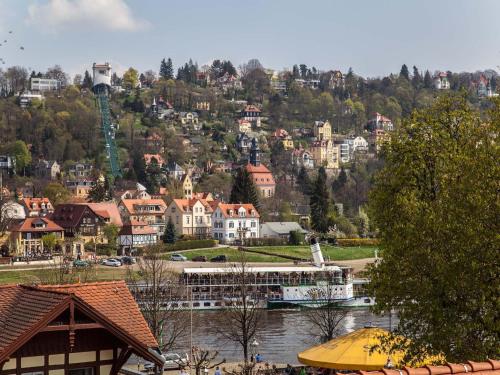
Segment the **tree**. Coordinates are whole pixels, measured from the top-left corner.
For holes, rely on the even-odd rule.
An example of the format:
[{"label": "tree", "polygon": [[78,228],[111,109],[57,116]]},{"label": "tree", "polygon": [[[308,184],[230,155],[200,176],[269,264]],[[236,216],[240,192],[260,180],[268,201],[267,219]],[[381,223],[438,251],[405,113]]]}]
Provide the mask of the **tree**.
[{"label": "tree", "polygon": [[103,233],[107,240],[108,244],[114,248],[115,246],[116,248],[116,242],[120,228],[115,224],[111,223],[106,225],[105,225],[103,229]]},{"label": "tree", "polygon": [[297,182],[300,190],[303,194],[307,195],[311,194],[312,184],[308,173],[305,167],[301,165],[297,179]]},{"label": "tree", "polygon": [[342,166],[338,176],[336,180],[334,181],[332,185],[332,189],[334,193],[337,192],[346,185],[347,181],[347,174],[344,168]]},{"label": "tree", "polygon": [[54,79],[59,81],[62,87],[66,86],[68,82],[68,77],[66,73],[62,70],[61,66],[57,65],[52,66],[54,67],[49,68],[45,74],[46,79],[47,78]]},{"label": "tree", "polygon": [[214,360],[219,356],[219,352],[201,348],[202,347],[194,346],[191,351],[190,366],[195,369],[195,375],[201,375],[201,371],[207,369],[207,370],[215,368],[222,364],[226,362],[225,358],[219,361]]},{"label": "tree", "polygon": [[171,58],[168,58],[168,60],[162,59],[160,66],[160,71],[159,73],[160,77],[166,80],[173,79],[173,67]]},{"label": "tree", "polygon": [[24,174],[26,167],[30,165],[32,159],[31,154],[25,142],[21,140],[17,140],[6,145],[2,148],[4,152],[14,157],[16,164],[16,170],[18,174]]},{"label": "tree", "polygon": [[335,296],[335,286],[331,284],[334,279],[334,273],[330,272],[325,272],[321,281],[325,284],[324,285],[313,288],[308,292],[308,294],[312,301],[313,301],[321,305],[307,310],[306,318],[314,328],[311,333],[315,337],[322,343],[329,341],[336,337],[340,333],[341,324],[348,314],[348,310],[344,309],[339,306]]},{"label": "tree", "polygon": [[177,239],[177,235],[175,226],[170,216],[167,223],[167,224],[165,228],[165,232],[163,238],[163,242],[167,244],[171,244],[175,243]]},{"label": "tree", "polygon": [[451,362],[470,360],[479,361],[498,356],[499,341],[498,330],[498,289],[500,234],[498,187],[500,175],[498,142],[494,140],[500,129],[500,102],[494,99],[492,109],[484,119],[468,105],[465,94],[442,97],[429,109],[414,112],[410,118],[404,121],[384,150],[385,165],[376,177],[375,184],[370,195],[370,217],[378,228],[383,259],[377,266],[370,269],[370,291],[376,299],[375,312],[398,310],[399,323],[394,333],[406,337],[407,361],[418,360],[424,356],[441,353]]},{"label": "tree", "polygon": [[255,338],[261,323],[262,311],[258,306],[260,299],[258,293],[255,292],[252,283],[253,279],[253,275],[249,270],[245,253],[240,251],[238,261],[233,265],[230,273],[232,280],[231,284],[235,286],[239,293],[234,302],[229,306],[226,305],[221,312],[220,317],[225,324],[221,325],[217,331],[218,335],[240,346],[242,350],[244,362],[243,373],[249,375],[249,354],[250,344]]},{"label": "tree", "polygon": [[254,183],[249,173],[246,168],[243,167],[238,170],[236,177],[234,179],[229,201],[231,203],[249,203],[253,204],[256,209],[260,209],[260,204],[258,194]]},{"label": "tree", "polygon": [[327,176],[324,167],[319,167],[318,175],[315,181],[312,189],[312,193],[310,197],[311,223],[313,229],[319,232],[326,233],[329,228],[330,200],[327,185]]},{"label": "tree", "polygon": [[[127,282],[132,293],[138,298],[140,297],[140,304],[141,310],[153,334],[157,341],[162,352],[171,351],[177,341],[187,334],[189,326],[188,310],[178,308],[174,306],[174,302],[179,301],[181,297],[179,292],[182,288],[179,284],[179,278],[177,273],[170,268],[169,262],[162,257],[162,245],[155,245],[145,248],[144,257],[139,258],[137,264],[138,271],[134,271],[131,267],[127,269]],[[167,301],[171,303],[165,303]]]},{"label": "tree", "polygon": [[71,195],[67,188],[59,183],[54,182],[46,185],[45,189],[43,191],[43,195],[49,199],[54,206],[67,202],[71,196]]},{"label": "tree", "polygon": [[138,72],[138,71],[131,67],[123,74],[123,84],[124,88],[131,90],[137,87],[139,83]]},{"label": "tree", "polygon": [[432,88],[432,79],[429,71],[427,69],[424,76],[424,87],[428,89],[431,88]]},{"label": "tree", "polygon": [[415,89],[419,89],[421,86],[423,82],[423,79],[417,67],[415,66],[413,66],[413,71],[412,84]]},{"label": "tree", "polygon": [[101,202],[110,200],[113,198],[111,184],[110,184],[108,176],[101,177],[97,178],[95,182],[94,181],[90,190],[89,189],[88,197],[89,201],[94,202]]},{"label": "tree", "polygon": [[403,64],[400,71],[400,77],[405,78],[407,80],[409,80],[409,70],[406,64]]},{"label": "tree", "polygon": [[92,78],[89,73],[87,69],[84,74],[83,80],[82,83],[82,88],[86,88],[88,89],[92,88],[93,82]]},{"label": "tree", "polygon": [[55,247],[58,242],[58,239],[54,233],[50,233],[45,235],[44,234],[41,238],[42,242],[44,248],[49,250],[47,251],[50,253],[52,253],[52,251]]}]

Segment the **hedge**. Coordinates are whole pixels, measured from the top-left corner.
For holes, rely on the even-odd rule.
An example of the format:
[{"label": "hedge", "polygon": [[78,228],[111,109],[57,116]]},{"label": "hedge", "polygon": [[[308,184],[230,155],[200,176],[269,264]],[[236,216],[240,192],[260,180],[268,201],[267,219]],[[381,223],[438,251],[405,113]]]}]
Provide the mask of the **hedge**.
[{"label": "hedge", "polygon": [[270,238],[246,238],[244,241],[244,246],[248,247],[259,246],[279,246],[288,245],[288,239],[284,238],[272,238],[268,237]]},{"label": "hedge", "polygon": [[175,243],[170,245],[166,245],[163,249],[168,252],[183,250],[203,248],[208,248],[217,246],[218,241],[213,239],[204,239],[202,240],[192,240],[178,241]]},{"label": "hedge", "polygon": [[338,238],[337,241],[338,246],[348,247],[363,246],[377,246],[380,244],[379,243],[378,239],[370,238],[354,238],[348,239],[342,238]]}]

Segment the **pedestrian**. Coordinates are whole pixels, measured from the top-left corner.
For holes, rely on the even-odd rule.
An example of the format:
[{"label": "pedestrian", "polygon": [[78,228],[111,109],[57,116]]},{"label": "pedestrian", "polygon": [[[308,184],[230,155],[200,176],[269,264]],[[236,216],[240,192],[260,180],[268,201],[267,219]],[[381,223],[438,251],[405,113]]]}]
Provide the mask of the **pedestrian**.
[{"label": "pedestrian", "polygon": [[254,356],[255,355],[251,354],[250,362],[253,363],[254,361]]},{"label": "pedestrian", "polygon": [[222,373],[219,367],[217,366],[215,371],[214,374],[215,375],[222,375]]},{"label": "pedestrian", "polygon": [[255,358],[256,363],[261,363],[263,359],[261,355],[259,354],[261,353],[258,353]]}]

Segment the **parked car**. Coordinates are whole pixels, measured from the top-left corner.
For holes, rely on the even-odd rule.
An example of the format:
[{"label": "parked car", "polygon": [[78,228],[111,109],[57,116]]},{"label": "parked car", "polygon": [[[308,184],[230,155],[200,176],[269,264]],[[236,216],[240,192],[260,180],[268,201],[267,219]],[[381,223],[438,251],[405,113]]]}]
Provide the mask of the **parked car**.
[{"label": "parked car", "polygon": [[170,256],[170,260],[173,261],[187,261],[187,259],[184,255],[180,254],[173,254]]},{"label": "parked car", "polygon": [[197,262],[207,262],[207,257],[203,255],[198,255],[200,256],[196,256],[192,258],[192,261]]},{"label": "parked car", "polygon": [[78,268],[85,268],[91,265],[90,264],[88,261],[86,261],[82,260],[78,259],[77,259],[73,261],[73,267]]},{"label": "parked car", "polygon": [[[188,357],[187,353],[181,355],[177,353],[172,352],[168,352],[161,355],[165,358],[164,370],[168,370],[177,369],[187,366],[188,362]],[[144,368],[149,371],[154,369],[154,364],[150,362],[145,362]]]},{"label": "parked car", "polygon": [[228,257],[226,255],[222,254],[223,255],[218,255],[210,259],[211,262],[219,262],[221,263],[226,262],[228,261]]},{"label": "parked car", "polygon": [[110,258],[108,259],[106,259],[101,263],[106,266],[116,267],[120,267],[122,265],[120,261],[116,259]]},{"label": "parked car", "polygon": [[123,256],[121,259],[121,263],[125,265],[129,265],[136,264],[136,259],[133,257],[127,256]]}]

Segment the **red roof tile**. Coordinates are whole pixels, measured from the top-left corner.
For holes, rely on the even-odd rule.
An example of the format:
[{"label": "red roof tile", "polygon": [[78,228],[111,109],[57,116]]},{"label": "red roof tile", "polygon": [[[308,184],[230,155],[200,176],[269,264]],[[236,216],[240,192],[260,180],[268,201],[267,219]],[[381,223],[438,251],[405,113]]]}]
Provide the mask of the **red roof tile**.
[{"label": "red roof tile", "polygon": [[50,219],[38,217],[30,217],[32,218],[27,218],[19,224],[17,226],[13,227],[12,232],[61,232],[65,230]]},{"label": "red roof tile", "polygon": [[359,374],[364,375],[441,375],[464,374],[476,373],[478,375],[500,375],[500,361],[491,359],[484,362],[475,362],[469,361],[464,364],[456,364],[448,363],[442,366],[428,366],[417,368],[405,367],[401,370],[393,370],[385,369],[381,371],[360,371],[346,375],[355,375]]}]

